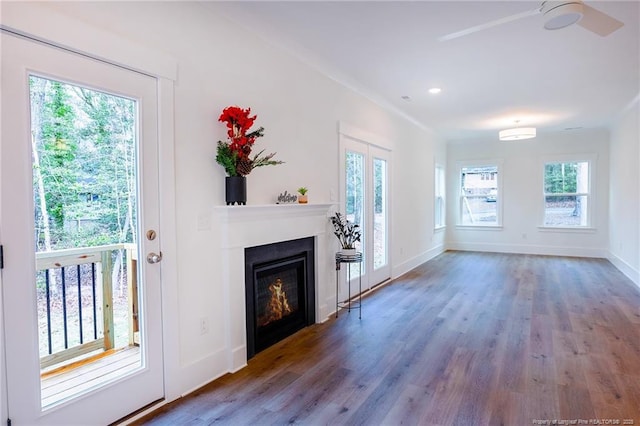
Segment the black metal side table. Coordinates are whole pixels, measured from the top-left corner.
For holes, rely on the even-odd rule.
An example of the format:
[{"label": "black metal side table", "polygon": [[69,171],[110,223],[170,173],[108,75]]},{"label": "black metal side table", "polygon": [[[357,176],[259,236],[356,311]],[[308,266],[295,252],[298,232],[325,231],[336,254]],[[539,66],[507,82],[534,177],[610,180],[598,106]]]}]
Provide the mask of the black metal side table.
[{"label": "black metal side table", "polygon": [[[343,307],[347,307],[349,313],[352,307],[359,309],[359,319],[361,319],[361,298],[362,292],[361,288],[362,266],[362,252],[356,252],[353,254],[346,254],[338,251],[335,256],[336,266],[336,319],[338,316],[338,308]],[[348,294],[348,299],[344,302],[339,302],[339,273],[342,263],[346,263],[348,268],[347,272]],[[359,285],[358,302],[352,302],[351,297],[351,282],[350,278],[351,274],[351,263],[359,263]]]}]

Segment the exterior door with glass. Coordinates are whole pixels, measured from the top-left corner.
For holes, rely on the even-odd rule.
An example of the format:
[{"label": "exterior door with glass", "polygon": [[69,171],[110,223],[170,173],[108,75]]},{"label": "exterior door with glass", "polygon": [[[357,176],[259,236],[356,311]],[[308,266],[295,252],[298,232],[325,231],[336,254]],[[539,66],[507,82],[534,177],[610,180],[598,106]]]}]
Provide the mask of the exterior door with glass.
[{"label": "exterior door with glass", "polygon": [[[357,249],[363,253],[362,274],[362,287],[364,292],[391,277],[389,254],[389,214],[388,205],[389,199],[390,151],[341,135],[341,194],[344,204],[346,219],[359,225],[362,232],[361,240]],[[359,278],[359,268],[352,266],[351,271],[352,289],[354,281]]]},{"label": "exterior door with glass", "polygon": [[7,374],[8,414],[13,424],[109,424],[163,397],[163,371],[161,322],[160,249],[157,118],[157,79],[2,31],[2,104],[0,225],[5,264],[2,275]]}]

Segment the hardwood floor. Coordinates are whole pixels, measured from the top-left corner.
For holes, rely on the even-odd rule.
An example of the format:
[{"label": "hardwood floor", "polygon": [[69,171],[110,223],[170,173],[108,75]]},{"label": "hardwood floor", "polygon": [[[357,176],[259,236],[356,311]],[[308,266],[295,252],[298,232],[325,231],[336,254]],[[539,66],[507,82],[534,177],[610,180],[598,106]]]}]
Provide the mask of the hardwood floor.
[{"label": "hardwood floor", "polygon": [[640,425],[640,290],[606,260],[463,252],[446,252],[363,299],[362,320],[358,320],[357,311],[310,327],[256,355],[242,371],[224,376],[183,399],[165,406],[137,423],[152,425],[269,424],[299,423],[303,424],[422,425],[517,425],[550,424],[554,420],[576,420],[576,424],[626,424]]}]

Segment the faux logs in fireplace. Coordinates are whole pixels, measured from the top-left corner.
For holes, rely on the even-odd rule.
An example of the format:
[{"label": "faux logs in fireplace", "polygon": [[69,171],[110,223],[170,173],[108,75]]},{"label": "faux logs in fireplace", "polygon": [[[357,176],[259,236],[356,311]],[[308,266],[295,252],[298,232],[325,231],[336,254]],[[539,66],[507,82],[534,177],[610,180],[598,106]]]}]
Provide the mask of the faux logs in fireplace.
[{"label": "faux logs in fireplace", "polygon": [[315,322],[314,237],[310,237],[248,248],[245,249],[246,320],[247,326],[247,360],[257,353],[301,329]]}]

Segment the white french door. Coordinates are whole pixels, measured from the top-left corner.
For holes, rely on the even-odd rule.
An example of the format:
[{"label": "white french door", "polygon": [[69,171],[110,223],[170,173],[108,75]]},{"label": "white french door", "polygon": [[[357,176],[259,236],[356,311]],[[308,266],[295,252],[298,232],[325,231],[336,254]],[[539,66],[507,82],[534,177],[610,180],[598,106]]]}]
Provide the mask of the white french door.
[{"label": "white french door", "polygon": [[[154,78],[44,44],[2,32],[0,42],[2,46],[1,141],[0,237],[4,250],[4,268],[2,272],[4,326],[6,347],[8,416],[15,425],[109,424],[163,397],[163,371],[161,313],[160,249],[157,114],[157,82]],[[62,327],[51,320],[54,303],[47,298],[46,314],[39,308],[45,283],[49,296],[50,276],[65,289],[65,264],[72,272],[77,269],[78,307],[85,296],[81,291],[80,276],[107,277],[119,262],[116,253],[123,246],[131,253],[126,269],[131,314],[126,320],[132,342],[126,343],[137,354],[128,361],[128,367],[99,380],[93,385],[69,389],[53,400],[45,398],[43,360],[55,364],[51,341],[43,342],[43,322],[49,334],[64,335],[64,353],[73,343],[72,326],[66,316]],[[132,192],[128,218],[117,217],[113,220],[123,226],[117,230],[123,235],[122,244],[101,244],[103,236],[95,224],[105,210],[98,195],[90,190],[79,191],[84,204],[71,196],[76,219],[47,216],[60,208],[43,207],[55,198],[70,194],[75,186],[116,186],[115,181],[105,179],[98,169],[110,165],[97,145],[118,143],[130,138],[133,169],[128,171],[133,178],[123,190]],[[38,85],[47,86],[59,97],[50,102],[60,120],[35,126],[48,134],[38,136],[52,145],[48,154],[55,161],[69,154],[69,145],[85,145],[84,157],[95,156],[96,169],[80,174],[61,163],[49,178],[57,181],[59,193],[43,192],[45,179],[38,175],[42,159],[36,148],[37,142],[33,123]],[[80,341],[95,340],[77,346],[79,351],[98,342],[104,342],[104,354],[110,356],[122,351],[114,343],[118,319],[113,321],[115,305],[105,286],[98,299],[103,305],[78,315]],[[40,231],[60,219],[63,231],[91,225],[85,236],[96,243],[49,250],[53,236],[40,237]],[[68,115],[68,97],[91,106],[74,118],[83,132],[90,128],[103,138],[90,144],[80,135],[62,135],[60,128]],[[132,122],[115,137],[105,137],[112,129],[115,119],[106,124],[99,112],[92,118],[85,112],[98,106],[117,115],[119,109],[130,109]],[[83,316],[94,316],[112,317],[112,322],[99,320],[83,332]],[[92,256],[95,260],[92,272],[80,272]],[[123,159],[110,161],[115,168],[127,169]],[[68,297],[62,304],[65,310],[73,309]],[[59,186],[63,178],[71,184]],[[80,213],[90,216],[86,221]]]},{"label": "white french door", "polygon": [[[362,232],[362,237],[358,250],[363,253],[362,274],[362,290],[365,291],[390,278],[391,272],[389,253],[390,238],[389,227],[389,203],[390,151],[357,140],[341,134],[340,144],[341,166],[341,199],[343,203],[342,207],[348,220],[359,225]],[[352,291],[357,288],[360,270],[356,265],[352,265],[350,278]],[[339,296],[345,297],[346,293]]]}]

